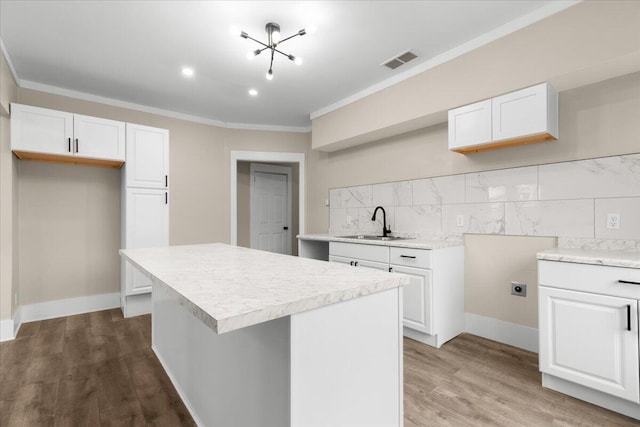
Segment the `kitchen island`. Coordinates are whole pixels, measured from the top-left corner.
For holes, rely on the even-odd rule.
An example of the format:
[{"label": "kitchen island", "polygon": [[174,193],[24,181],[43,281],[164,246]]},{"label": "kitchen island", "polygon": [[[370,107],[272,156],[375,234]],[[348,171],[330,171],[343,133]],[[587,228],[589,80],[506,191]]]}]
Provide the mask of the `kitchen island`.
[{"label": "kitchen island", "polygon": [[152,347],[195,421],[204,426],[402,426],[402,286],[408,281],[404,276],[368,270],[355,270],[346,266],[220,244],[208,244],[146,249],[120,250],[122,256],[152,280]]}]

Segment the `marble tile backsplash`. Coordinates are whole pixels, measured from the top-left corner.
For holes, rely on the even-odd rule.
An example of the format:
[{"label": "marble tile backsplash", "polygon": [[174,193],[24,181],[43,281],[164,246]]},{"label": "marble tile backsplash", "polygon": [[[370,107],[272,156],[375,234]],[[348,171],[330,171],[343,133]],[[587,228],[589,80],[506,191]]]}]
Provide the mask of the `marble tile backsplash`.
[{"label": "marble tile backsplash", "polygon": [[[393,231],[402,234],[456,234],[463,233],[538,236],[556,236],[568,239],[601,239],[640,240],[640,153],[628,155],[464,174],[334,189],[330,189],[330,234],[379,233],[382,228],[381,214],[374,223],[371,219],[374,206],[383,206],[387,213],[387,221]],[[606,228],[607,213],[620,213],[620,229]]]}]

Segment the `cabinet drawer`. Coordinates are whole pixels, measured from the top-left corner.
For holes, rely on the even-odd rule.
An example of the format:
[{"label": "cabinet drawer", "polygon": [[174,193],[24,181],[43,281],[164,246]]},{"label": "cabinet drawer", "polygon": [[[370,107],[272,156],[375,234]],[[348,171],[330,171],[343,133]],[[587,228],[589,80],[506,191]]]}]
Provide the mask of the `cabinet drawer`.
[{"label": "cabinet drawer", "polygon": [[431,251],[423,249],[411,249],[407,248],[391,247],[390,250],[390,264],[420,268],[431,269]]},{"label": "cabinet drawer", "polygon": [[356,258],[362,260],[367,260],[385,263],[389,263],[389,248],[385,246],[381,246],[361,244],[356,244],[340,242],[330,242],[329,249],[329,254],[339,256],[350,258]]},{"label": "cabinet drawer", "polygon": [[538,264],[539,285],[555,288],[559,288],[636,299],[640,298],[640,285],[620,283],[619,280],[640,283],[640,269],[605,266],[564,262],[540,260]]}]

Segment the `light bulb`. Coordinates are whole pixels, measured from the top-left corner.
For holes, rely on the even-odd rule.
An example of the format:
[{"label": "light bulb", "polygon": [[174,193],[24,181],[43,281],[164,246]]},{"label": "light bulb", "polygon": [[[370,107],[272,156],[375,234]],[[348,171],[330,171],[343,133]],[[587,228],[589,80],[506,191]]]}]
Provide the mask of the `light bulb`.
[{"label": "light bulb", "polygon": [[189,67],[183,67],[181,71],[184,76],[187,77],[192,77],[194,74],[194,69]]},{"label": "light bulb", "polygon": [[310,25],[305,28],[306,35],[307,34],[313,34],[317,31],[317,27],[314,25]]},{"label": "light bulb", "polygon": [[240,36],[242,32],[238,27],[234,26],[230,27],[230,33],[234,36]]},{"label": "light bulb", "polygon": [[256,56],[254,52],[255,51],[251,51],[247,52],[246,56],[248,60],[252,60]]},{"label": "light bulb", "polygon": [[249,89],[248,93],[250,96],[254,96],[254,97],[258,95],[258,91],[257,90],[252,88],[253,89]]},{"label": "light bulb", "polygon": [[273,78],[273,73],[271,69],[270,68],[266,74],[267,81],[268,80],[272,80]]},{"label": "light bulb", "polygon": [[301,65],[303,62],[302,58],[300,57],[295,57],[294,62],[297,65]]},{"label": "light bulb", "polygon": [[280,31],[274,30],[271,35],[272,35],[272,40],[274,43],[278,43],[280,41],[281,37]]}]

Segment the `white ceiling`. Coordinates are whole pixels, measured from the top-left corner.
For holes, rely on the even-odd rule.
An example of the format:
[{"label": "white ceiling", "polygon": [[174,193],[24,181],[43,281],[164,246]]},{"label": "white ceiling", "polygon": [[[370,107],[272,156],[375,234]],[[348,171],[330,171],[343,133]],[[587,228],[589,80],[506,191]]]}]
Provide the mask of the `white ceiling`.
[{"label": "white ceiling", "polygon": [[[375,85],[379,86],[417,66],[475,40],[491,41],[485,34],[515,29],[552,8],[551,1],[482,1],[255,1],[251,2],[233,1],[2,1],[0,5],[0,34],[22,86],[45,85],[231,124],[247,124],[302,128],[310,126],[310,114]],[[293,39],[281,45],[282,50],[304,58],[303,65],[297,66],[283,57],[275,57],[274,79],[267,82],[268,56],[263,54],[249,62],[245,53],[256,48],[257,44],[230,34],[229,28],[235,25],[261,41],[266,39],[264,25],[268,22],[279,22],[284,37],[310,25],[318,27],[316,33]],[[420,56],[416,60],[393,71],[379,65],[409,48]],[[179,71],[186,65],[195,68],[195,77],[186,80]],[[256,88],[260,94],[255,98],[248,95],[248,88]]]}]

